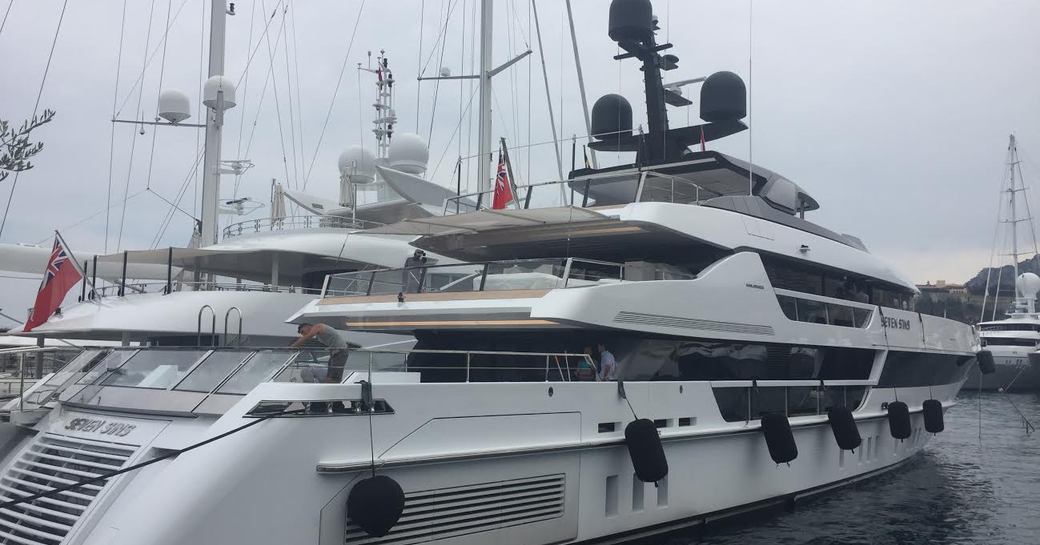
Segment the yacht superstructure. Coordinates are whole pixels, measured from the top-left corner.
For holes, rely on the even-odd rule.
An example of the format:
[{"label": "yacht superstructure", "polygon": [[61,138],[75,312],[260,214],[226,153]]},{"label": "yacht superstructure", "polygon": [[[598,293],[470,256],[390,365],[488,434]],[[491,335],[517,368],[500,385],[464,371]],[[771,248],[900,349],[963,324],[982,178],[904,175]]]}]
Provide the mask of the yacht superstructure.
[{"label": "yacht superstructure", "polygon": [[[778,174],[717,152],[687,150],[691,143],[712,141],[744,129],[744,85],[734,73],[717,73],[703,82],[701,126],[668,129],[661,73],[679,60],[655,42],[651,5],[646,0],[613,0],[610,36],[643,66],[651,130],[636,135],[619,96],[600,100],[592,113],[598,147],[636,152],[635,164],[575,171],[566,182],[519,188],[518,207],[404,220],[364,231],[367,236],[413,236],[412,245],[456,261],[332,274],[324,282],[320,298],[303,306],[289,321],[324,322],[351,332],[415,335],[414,348],[351,350],[342,384],[315,384],[301,379],[315,361],[304,352],[258,348],[123,348],[85,353],[32,392],[50,410],[3,463],[0,479],[0,540],[26,544],[336,543],[405,544],[426,542],[535,544],[615,542],[700,524],[761,507],[787,503],[892,469],[916,454],[943,425],[942,418],[976,361],[974,332],[970,326],[913,311],[914,286],[850,237],[803,219],[820,205],[803,189]],[[577,195],[569,206],[529,208],[522,196],[540,188],[556,193],[563,184]]]}]

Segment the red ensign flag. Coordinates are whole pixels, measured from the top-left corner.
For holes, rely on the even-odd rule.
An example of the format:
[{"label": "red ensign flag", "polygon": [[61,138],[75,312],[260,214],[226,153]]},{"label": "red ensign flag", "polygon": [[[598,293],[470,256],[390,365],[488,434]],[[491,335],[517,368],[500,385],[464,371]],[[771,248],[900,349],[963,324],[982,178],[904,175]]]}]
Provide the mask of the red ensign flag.
[{"label": "red ensign flag", "polygon": [[494,191],[492,210],[504,209],[514,198],[510,181],[508,175],[504,157],[500,151]]},{"label": "red ensign flag", "polygon": [[48,261],[41,285],[29,318],[23,328],[23,332],[28,332],[47,321],[50,316],[59,308],[67,292],[79,282],[83,277],[77,265],[70,257],[71,253],[64,245],[58,236],[56,236],[52,252]]}]

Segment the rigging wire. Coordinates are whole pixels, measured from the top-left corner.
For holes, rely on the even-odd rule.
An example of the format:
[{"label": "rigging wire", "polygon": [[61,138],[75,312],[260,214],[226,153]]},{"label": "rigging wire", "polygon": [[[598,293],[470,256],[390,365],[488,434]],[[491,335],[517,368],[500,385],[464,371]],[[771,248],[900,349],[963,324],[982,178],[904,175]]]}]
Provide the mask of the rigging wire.
[{"label": "rigging wire", "polygon": [[[473,89],[467,103],[465,112],[463,112],[450,137],[446,146],[429,178],[434,179],[441,164],[446,155],[452,141],[458,132],[467,114],[471,111],[472,107],[473,99],[476,94],[477,89]],[[473,158],[479,156],[478,154],[465,157],[459,157],[460,160]],[[467,189],[469,188],[467,179]]]},{"label": "rigging wire", "polygon": [[748,141],[748,167],[749,195],[753,194],[754,183],[753,172],[754,168],[753,157],[753,131],[754,127],[751,120],[752,108],[752,64],[753,42],[753,0],[748,0],[748,66],[747,99],[748,105],[747,109]]},{"label": "rigging wire", "polygon": [[[476,39],[478,32],[470,32],[470,61],[468,74],[475,74],[476,50]],[[467,141],[466,148],[468,153],[473,149],[472,145],[473,129],[473,115],[472,108],[468,108],[467,113]],[[470,28],[478,29],[477,16],[477,0],[474,0],[471,6]],[[472,161],[466,161],[466,190],[469,191],[472,172]],[[468,82],[471,100],[474,92],[474,80],[469,78]]]},{"label": "rigging wire", "polygon": [[[67,6],[69,0],[64,0],[48,56],[44,71],[33,108],[32,118],[36,116],[51,64]],[[13,178],[11,188],[0,225],[0,236],[3,232],[20,175],[21,171],[18,171]]]},{"label": "rigging wire", "polygon": [[321,147],[336,101],[341,86],[344,73],[349,62],[351,52],[365,5],[366,0],[362,0],[350,39],[348,43],[344,58],[333,94],[315,147],[313,155],[305,176],[302,190],[305,190],[311,174],[313,170],[317,155]]},{"label": "rigging wire", "polygon": [[[417,65],[416,68],[418,69],[422,62],[422,56],[423,36],[424,26],[425,0],[421,0],[420,5],[420,13],[419,36]],[[420,113],[421,86],[422,80],[418,79],[416,83],[416,123],[415,134],[419,134],[421,117]]]},{"label": "rigging wire", "polygon": [[[237,140],[236,151],[236,157],[242,158],[242,143],[246,114],[246,101],[248,97],[249,71],[245,72],[240,115],[240,123]],[[247,50],[252,44],[252,40],[254,28],[254,23],[257,3],[252,4],[249,30],[247,40]],[[239,187],[243,173],[239,173],[235,175],[233,189],[233,199],[237,199]]]},{"label": "rigging wire", "polygon": [[[162,44],[157,44],[151,53],[147,53],[147,41],[145,46],[146,56],[146,61],[141,73],[130,87],[126,95],[117,110],[117,113],[121,113],[133,96],[139,85],[143,85],[143,80],[145,73],[144,69],[148,67],[160,50]],[[172,17],[172,22],[176,22],[188,0],[183,0]],[[151,17],[148,23],[151,24]]]},{"label": "rigging wire", "polygon": [[[207,31],[206,30],[206,18],[208,10],[205,2],[200,2],[201,11],[200,16],[200,26],[199,55],[198,96],[197,111],[207,113],[204,115],[209,115],[204,103],[204,85],[208,72],[205,60]],[[198,208],[201,200],[199,194],[199,170],[195,170],[194,175],[191,181],[193,198],[192,203],[193,215],[199,212]],[[196,149],[201,149],[203,146],[201,142],[203,135],[201,131],[196,131]]]},{"label": "rigging wire", "polygon": [[[532,135],[532,76],[533,60],[530,58],[527,59],[527,145],[531,145]],[[530,43],[527,37],[531,34],[532,16],[532,4],[528,4],[527,21],[527,35],[525,35],[525,42]],[[530,148],[526,148],[524,152],[526,156],[526,170],[530,180],[531,174],[531,160],[532,156]]]},{"label": "rigging wire", "polygon": [[[432,134],[436,113],[441,79],[435,80],[433,101],[428,133],[427,142],[432,142]],[[449,0],[443,27],[445,37],[446,31],[452,14],[457,3],[455,0]],[[438,60],[438,65],[443,66],[443,59],[447,44],[446,37],[440,44],[440,52]]]},{"label": "rigging wire", "polygon": [[[462,29],[460,35],[460,59],[459,70],[465,65],[466,41],[467,17],[468,12],[467,8],[468,0],[463,0],[461,19],[462,23]],[[465,106],[464,98],[465,96],[464,90],[466,81],[460,78],[459,83],[459,115],[461,120]],[[462,152],[462,138],[457,139],[457,156],[461,158]],[[461,161],[455,167],[461,170]]]},{"label": "rigging wire", "polygon": [[0,21],[0,34],[1,34],[6,25],[7,20],[12,7],[13,7],[14,0],[10,0],[2,21]]},{"label": "rigging wire", "polygon": [[178,204],[174,203],[161,195],[157,192],[150,188],[146,188],[145,191],[150,193],[154,195],[161,200],[169,205],[177,211],[179,211],[193,220],[198,221],[199,219],[194,215],[180,208]]},{"label": "rigging wire", "polygon": [[[274,51],[276,51],[281,37],[284,31],[284,10],[283,12],[282,25],[276,39],[275,49],[272,51],[269,35],[266,40],[269,57],[269,67],[272,73],[271,82],[276,110],[276,116],[278,123],[279,137],[279,141],[281,149],[283,166],[285,176],[288,183],[291,187],[295,188],[294,180],[290,180],[288,163],[287,163],[285,143],[277,81],[277,77],[273,75],[274,65]],[[263,0],[260,7],[264,7]]]},{"label": "rigging wire", "polygon": [[[158,112],[160,107],[159,100],[163,87],[168,39],[168,35],[171,23],[170,19],[172,4],[172,0],[168,0],[168,6],[166,22],[166,32],[164,33],[158,86],[159,92],[156,99],[156,112]],[[146,188],[150,188],[150,183],[153,169],[155,146],[159,130],[152,130],[152,137],[148,168],[146,178]]]},{"label": "rigging wire", "polygon": [[[204,146],[198,149],[195,160],[184,179],[179,190],[178,195],[174,202],[178,204],[181,202],[191,180],[198,170],[204,156]],[[160,223],[160,227],[153,239],[150,248],[156,248],[167,230],[174,216],[174,210],[170,208],[165,217]]]},{"label": "rigging wire", "polygon": [[[110,133],[109,158],[107,182],[104,250],[107,255],[108,251],[110,224],[110,214],[114,168],[114,156],[116,124],[111,122]],[[123,0],[120,30],[119,43],[117,55],[117,63],[113,90],[112,113],[113,120],[116,116],[116,111],[118,100],[118,90],[121,72],[122,57],[125,34],[126,12],[127,0]]]},{"label": "rigging wire", "polygon": [[[64,231],[80,226],[80,225],[97,217],[111,209],[114,204],[118,206],[118,202],[120,199],[111,200],[106,206],[87,216],[73,223],[61,227],[57,230]],[[38,245],[45,243],[53,239],[53,231],[48,236],[34,243]],[[128,197],[127,201],[131,200],[147,191],[142,189]]]},{"label": "rigging wire", "polygon": [[305,162],[305,152],[304,129],[302,109],[302,94],[300,86],[299,61],[299,50],[296,29],[296,12],[294,8],[291,13],[291,23],[293,55],[295,76],[296,90],[297,122],[299,133],[299,140],[300,144],[299,151],[299,169],[302,173]]},{"label": "rigging wire", "polygon": [[298,186],[299,182],[299,165],[296,142],[296,134],[295,125],[293,91],[291,66],[289,54],[290,54],[290,46],[289,35],[285,28],[287,24],[288,14],[291,4],[287,3],[283,13],[282,28],[281,32],[285,33],[285,46],[283,49],[285,62],[286,76],[286,88],[288,99],[290,140],[292,152],[292,162],[293,176]]},{"label": "rigging wire", "polygon": [[429,56],[423,64],[419,74],[421,76],[425,75],[427,69],[434,56],[437,52],[437,48],[439,45],[443,47],[442,40],[446,42],[446,34],[448,23],[454,8],[457,4],[457,0],[449,0],[447,13],[444,24],[440,26],[440,30],[433,46],[434,50],[430,52]]},{"label": "rigging wire", "polygon": [[[148,52],[148,48],[150,41],[155,4],[155,0],[151,0],[150,7],[146,38],[143,49],[145,54],[142,63],[141,73],[138,79],[142,84],[137,88],[138,96],[135,111],[135,115],[143,115],[140,108],[143,95],[145,73],[149,63]],[[133,161],[135,153],[137,139],[136,132],[131,132],[131,142],[127,172],[123,195],[125,200],[128,194],[133,171]],[[121,211],[121,217],[118,232],[116,250],[120,250],[125,221],[127,207],[124,205]]]}]

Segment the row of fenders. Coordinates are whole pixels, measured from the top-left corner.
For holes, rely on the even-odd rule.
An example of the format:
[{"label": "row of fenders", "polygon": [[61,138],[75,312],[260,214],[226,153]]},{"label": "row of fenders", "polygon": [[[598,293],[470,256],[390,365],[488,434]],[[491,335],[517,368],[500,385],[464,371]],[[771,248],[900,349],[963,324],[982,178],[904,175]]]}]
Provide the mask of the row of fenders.
[{"label": "row of fenders", "polygon": [[[784,413],[767,413],[761,417],[761,429],[766,441],[771,459],[777,464],[788,463],[797,458],[798,450],[788,418]],[[845,407],[836,407],[828,410],[828,421],[836,442],[840,449],[853,451],[861,446],[862,442],[852,411]],[[895,401],[887,404],[887,418],[891,436],[901,441],[911,437],[912,428],[909,408],[905,402]],[[926,432],[934,434],[944,431],[943,409],[940,401],[930,398],[923,403],[922,412]]]},{"label": "row of fenders", "polygon": [[[372,536],[385,536],[399,520],[404,508],[404,494],[399,484],[388,476],[374,475],[357,483],[351,491],[347,503],[348,518]],[[656,425],[650,419],[636,419],[625,427],[625,440],[636,475],[641,481],[657,483],[668,474],[668,463]],[[788,463],[797,458],[798,451],[788,417],[781,413],[766,413],[761,418],[761,427],[771,459],[778,464]],[[853,451],[861,446],[862,440],[852,412],[846,406],[828,409],[828,421],[839,449]],[[911,436],[912,430],[909,408],[905,402],[895,401],[887,404],[887,414],[890,432],[893,438],[903,441]],[[943,410],[939,400],[929,399],[923,403],[922,410],[926,431],[934,434],[944,431]]]}]

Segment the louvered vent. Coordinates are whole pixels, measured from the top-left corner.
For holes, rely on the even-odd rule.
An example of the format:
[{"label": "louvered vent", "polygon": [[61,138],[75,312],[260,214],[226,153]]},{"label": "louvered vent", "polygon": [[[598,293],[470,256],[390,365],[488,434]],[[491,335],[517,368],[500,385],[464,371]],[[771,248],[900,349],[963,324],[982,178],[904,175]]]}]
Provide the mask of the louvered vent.
[{"label": "louvered vent", "polygon": [[565,479],[563,473],[529,478],[412,492],[407,493],[404,512],[399,522],[387,536],[374,539],[352,524],[347,527],[346,544],[386,544],[403,545],[430,541],[506,527],[522,525],[560,517],[564,513]]},{"label": "louvered vent", "polygon": [[[42,434],[20,454],[18,458],[0,477],[0,499],[5,501],[50,490],[100,475],[121,468],[134,452],[134,447],[87,440],[52,434]],[[0,510],[0,545],[59,545],[79,518],[108,482],[100,481],[75,490],[63,492],[53,497],[42,498]]]}]

